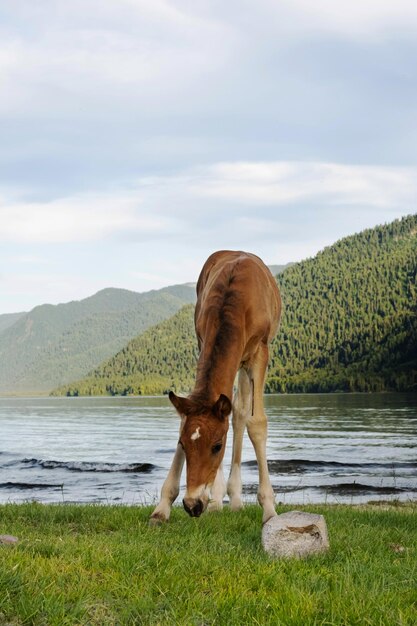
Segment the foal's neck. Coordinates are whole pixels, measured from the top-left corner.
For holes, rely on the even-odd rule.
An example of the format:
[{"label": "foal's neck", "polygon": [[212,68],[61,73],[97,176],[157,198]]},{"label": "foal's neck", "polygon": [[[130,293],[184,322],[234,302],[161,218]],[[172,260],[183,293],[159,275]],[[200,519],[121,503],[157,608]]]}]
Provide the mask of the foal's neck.
[{"label": "foal's neck", "polygon": [[198,359],[196,381],[191,397],[211,403],[215,403],[222,393],[232,400],[234,380],[241,364],[243,348],[243,330],[231,324],[227,324],[222,327],[219,327],[202,340],[200,355]]}]

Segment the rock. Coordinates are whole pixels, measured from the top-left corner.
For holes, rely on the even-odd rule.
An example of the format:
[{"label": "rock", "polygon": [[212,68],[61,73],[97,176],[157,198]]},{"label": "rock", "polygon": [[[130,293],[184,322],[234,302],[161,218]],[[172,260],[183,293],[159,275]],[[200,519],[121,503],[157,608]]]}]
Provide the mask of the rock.
[{"label": "rock", "polygon": [[393,552],[400,553],[404,552],[405,551],[405,547],[400,544],[391,543],[389,546]]},{"label": "rock", "polygon": [[10,535],[0,535],[0,544],[14,544],[18,542],[18,538]]},{"label": "rock", "polygon": [[325,551],[329,548],[329,542],[327,528],[325,520],[322,515],[308,513],[297,511],[293,511],[271,517],[264,525],[262,531],[262,544],[266,552],[273,557],[292,558],[290,557],[300,558]]}]

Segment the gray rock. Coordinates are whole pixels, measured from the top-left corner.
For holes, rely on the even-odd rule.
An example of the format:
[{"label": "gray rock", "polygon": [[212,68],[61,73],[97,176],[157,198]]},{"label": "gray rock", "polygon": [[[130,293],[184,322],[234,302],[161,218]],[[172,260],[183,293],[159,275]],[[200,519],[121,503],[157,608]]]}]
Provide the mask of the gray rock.
[{"label": "gray rock", "polygon": [[0,544],[14,544],[18,542],[18,538],[15,537],[10,535],[0,535]]},{"label": "gray rock", "polygon": [[262,531],[262,544],[266,552],[273,557],[292,558],[302,558],[307,556],[325,551],[329,548],[329,542],[327,528],[325,520],[322,515],[308,513],[297,511],[293,511],[271,517],[264,525]]}]

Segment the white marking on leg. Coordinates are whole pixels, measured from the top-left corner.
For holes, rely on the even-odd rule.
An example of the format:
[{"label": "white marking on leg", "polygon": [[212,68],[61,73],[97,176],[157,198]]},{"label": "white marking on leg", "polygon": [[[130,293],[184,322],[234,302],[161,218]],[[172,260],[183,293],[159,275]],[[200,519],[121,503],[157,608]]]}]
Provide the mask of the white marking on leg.
[{"label": "white marking on leg", "polygon": [[223,507],[223,499],[226,493],[226,484],[223,472],[222,463],[217,471],[215,479],[213,485],[211,489],[211,497],[208,508],[209,511],[217,510],[221,510]]},{"label": "white marking on leg", "polygon": [[267,423],[265,415],[258,415],[259,422],[248,422],[248,433],[254,448],[257,459],[259,475],[258,502],[263,507],[263,524],[271,517],[276,514],[275,507],[275,498],[273,489],[270,480],[266,456]]},{"label": "white marking on leg", "polygon": [[178,444],[174,456],[170,469],[162,487],[160,501],[152,514],[151,519],[163,521],[166,521],[170,518],[171,506],[177,497],[179,493],[180,478],[185,458],[185,455],[181,445]]},{"label": "white marking on leg", "polygon": [[194,441],[201,437],[200,432],[200,427],[197,427],[195,432],[191,435],[191,440]]},{"label": "white marking on leg", "polygon": [[238,390],[233,402],[233,415],[232,419],[233,431],[233,442],[232,463],[229,478],[227,485],[227,490],[229,497],[231,510],[239,510],[242,506],[241,491],[242,493],[241,472],[241,467],[242,445],[244,430],[246,422],[250,415],[250,383],[248,375],[246,371],[242,369],[239,371],[238,384]]},{"label": "white marking on leg", "polygon": [[241,474],[240,469],[240,465],[235,462],[232,466],[227,486],[230,502],[230,506],[231,510],[239,510],[242,506],[241,494],[242,490]]}]

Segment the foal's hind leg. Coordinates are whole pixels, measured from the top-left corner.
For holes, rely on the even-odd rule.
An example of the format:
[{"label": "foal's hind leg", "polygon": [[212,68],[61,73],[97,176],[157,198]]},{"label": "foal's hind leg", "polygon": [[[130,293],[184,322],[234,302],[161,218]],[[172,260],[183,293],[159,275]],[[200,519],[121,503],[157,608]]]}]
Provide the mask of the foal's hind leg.
[{"label": "foal's hind leg", "polygon": [[246,423],[250,413],[251,403],[251,384],[247,373],[244,369],[240,369],[238,377],[238,389],[233,402],[233,413],[232,417],[233,433],[233,444],[231,468],[227,486],[227,490],[230,501],[230,508],[233,510],[239,510],[242,506],[241,493],[242,489],[241,476],[241,461],[243,437]]},{"label": "foal's hind leg", "polygon": [[268,348],[265,344],[261,344],[251,364],[250,371],[250,375],[253,381],[254,396],[253,399],[253,413],[250,417],[247,424],[248,433],[256,454],[259,473],[258,501],[263,509],[263,523],[276,514],[274,493],[271,485],[268,468],[266,454],[267,426],[267,419],[264,411],[263,396],[266,369],[268,361]]}]

